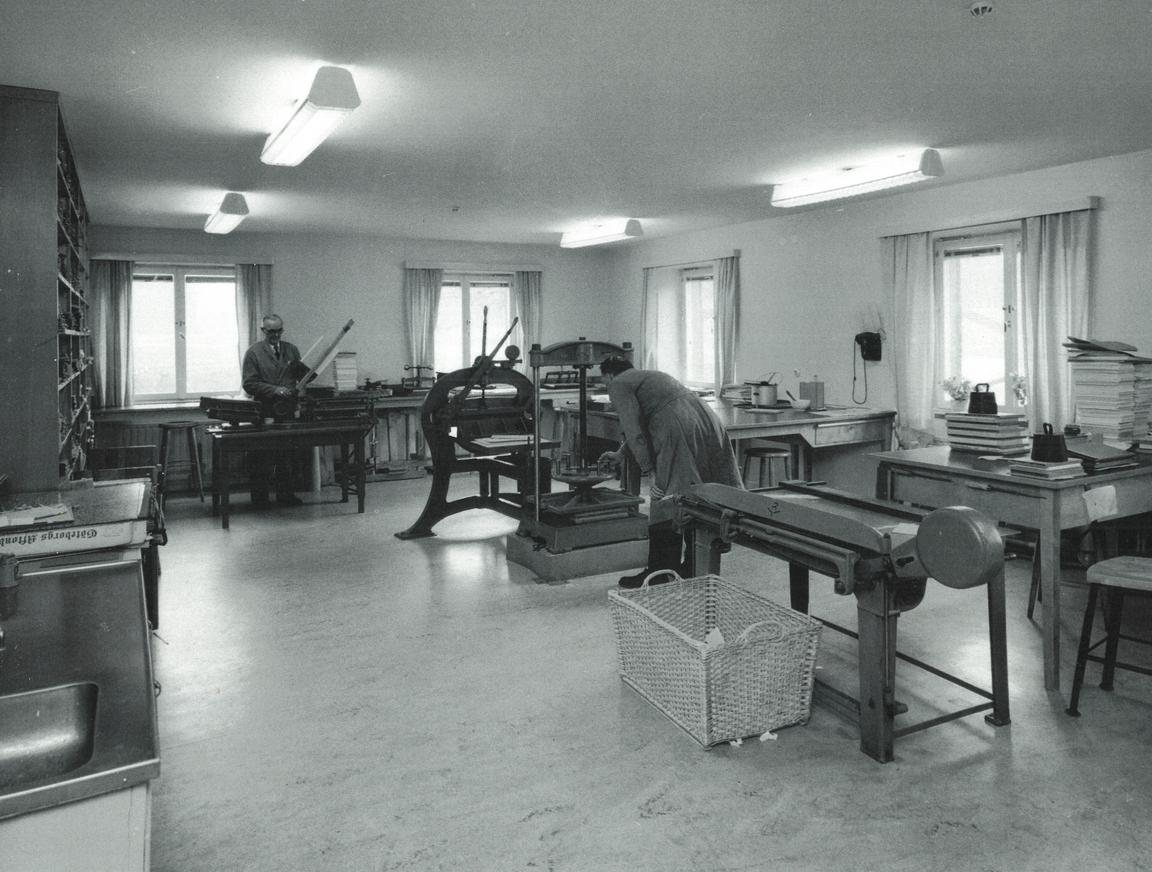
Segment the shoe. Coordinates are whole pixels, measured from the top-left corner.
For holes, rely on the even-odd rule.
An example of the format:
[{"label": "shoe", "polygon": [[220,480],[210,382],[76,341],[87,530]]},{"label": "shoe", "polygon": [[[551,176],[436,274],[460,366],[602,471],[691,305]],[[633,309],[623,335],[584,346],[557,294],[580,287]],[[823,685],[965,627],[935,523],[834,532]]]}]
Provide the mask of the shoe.
[{"label": "shoe", "polygon": [[[683,545],[681,535],[663,524],[649,529],[649,551],[646,569],[637,574],[620,578],[617,585],[621,588],[628,589],[640,588],[649,574],[662,570],[673,570],[679,575],[683,567],[681,552]],[[665,583],[673,579],[668,575],[663,574],[651,581],[650,585]]]},{"label": "shoe", "polygon": [[283,506],[296,506],[303,505],[303,500],[293,494],[284,494],[276,496],[276,504]]}]

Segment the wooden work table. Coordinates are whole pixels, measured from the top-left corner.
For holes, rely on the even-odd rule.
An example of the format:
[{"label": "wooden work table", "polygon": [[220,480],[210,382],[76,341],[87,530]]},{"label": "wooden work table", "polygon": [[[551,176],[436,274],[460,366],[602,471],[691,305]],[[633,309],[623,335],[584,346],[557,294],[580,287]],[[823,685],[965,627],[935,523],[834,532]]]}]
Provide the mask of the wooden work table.
[{"label": "wooden work table", "polygon": [[1010,474],[1006,468],[978,469],[974,455],[951,451],[947,445],[878,454],[876,497],[931,508],[952,505],[970,506],[1007,525],[1035,530],[1038,534],[1037,557],[1040,569],[1041,619],[1045,689],[1060,690],[1060,590],[1062,579],[1060,563],[1060,531],[1089,526],[1091,522],[1132,516],[1152,510],[1152,465],[1055,481],[1034,479]]},{"label": "wooden work table", "polygon": [[[796,410],[789,408],[757,409],[723,399],[712,399],[707,401],[722,423],[740,458],[748,440],[761,439],[788,444],[793,451],[793,476],[807,480],[814,479],[817,455],[824,450],[851,449],[885,450],[891,447],[895,412],[860,407],[846,408],[830,408],[820,411]],[[621,437],[618,417],[614,411],[588,410],[587,415],[587,431],[589,436],[619,442]],[[574,404],[556,402],[556,409],[574,415],[577,411]],[[838,486],[866,492],[870,489],[870,480],[865,488],[849,488],[842,482],[837,482]]]}]

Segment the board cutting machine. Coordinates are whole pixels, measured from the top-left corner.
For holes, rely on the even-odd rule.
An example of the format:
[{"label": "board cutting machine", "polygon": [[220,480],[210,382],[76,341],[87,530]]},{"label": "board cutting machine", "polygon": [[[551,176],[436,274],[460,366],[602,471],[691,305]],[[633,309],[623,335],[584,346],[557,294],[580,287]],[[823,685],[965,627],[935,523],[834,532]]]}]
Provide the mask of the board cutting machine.
[{"label": "board cutting machine", "polygon": [[[858,630],[854,632],[824,621],[827,627],[858,638],[858,699],[818,681],[814,696],[858,721],[861,750],[881,763],[893,760],[894,738],[986,710],[986,722],[997,727],[1009,723],[1004,594],[1003,543],[995,524],[976,510],[957,506],[925,512],[894,504],[860,498],[819,484],[787,483],[780,487],[750,492],[719,484],[701,484],[678,498],[678,521],[689,536],[693,574],[719,574],[721,555],[736,544],[788,561],[791,605],[800,612],[808,612],[810,571],[831,577],[837,593],[857,597]],[[896,651],[897,618],[921,603],[929,577],[948,587],[962,589],[982,587],[987,591],[992,688],[990,692]],[[987,701],[897,729],[896,718],[904,709],[896,700],[895,667],[898,658],[959,686]]]}]

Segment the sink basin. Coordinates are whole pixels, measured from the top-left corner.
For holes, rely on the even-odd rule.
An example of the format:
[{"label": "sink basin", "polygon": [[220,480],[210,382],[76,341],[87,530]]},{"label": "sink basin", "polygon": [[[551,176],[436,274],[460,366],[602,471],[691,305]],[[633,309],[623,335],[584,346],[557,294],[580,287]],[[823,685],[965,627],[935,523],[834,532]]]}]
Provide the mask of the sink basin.
[{"label": "sink basin", "polygon": [[63,775],[85,765],[93,755],[98,692],[97,684],[86,682],[63,685],[39,690],[0,696],[0,724],[4,725],[5,742],[0,743],[0,790],[16,788]]}]

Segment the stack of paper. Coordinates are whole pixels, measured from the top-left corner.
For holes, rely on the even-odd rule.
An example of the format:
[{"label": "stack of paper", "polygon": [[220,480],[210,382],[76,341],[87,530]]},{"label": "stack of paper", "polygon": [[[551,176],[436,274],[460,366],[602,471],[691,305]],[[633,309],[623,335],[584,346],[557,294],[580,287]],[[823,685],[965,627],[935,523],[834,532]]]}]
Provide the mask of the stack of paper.
[{"label": "stack of paper", "polygon": [[352,391],[357,389],[358,371],[355,352],[338,352],[334,361],[334,386],[336,391]]},{"label": "stack of paper", "polygon": [[1009,472],[1014,475],[1018,475],[1049,480],[1059,480],[1078,477],[1085,475],[1085,470],[1080,460],[1071,459],[1063,462],[1049,462],[1033,460],[1028,458],[1020,458],[1012,460],[1009,464]]},{"label": "stack of paper", "polygon": [[1085,440],[1075,440],[1068,443],[1067,451],[1070,458],[1082,461],[1085,471],[1089,473],[1098,473],[1134,467],[1138,465],[1138,460],[1131,452],[1113,448],[1100,442]]},{"label": "stack of paper", "polygon": [[1084,429],[1111,442],[1130,443],[1148,432],[1149,416],[1152,405],[1152,359],[1137,356],[1135,347],[1121,342],[1086,340],[1068,337],[1069,358],[1076,409],[1076,422]]},{"label": "stack of paper", "polygon": [[953,413],[945,416],[948,442],[953,450],[984,455],[1016,455],[1028,453],[1030,446],[1027,419],[1023,413],[1004,412],[992,414]]}]

